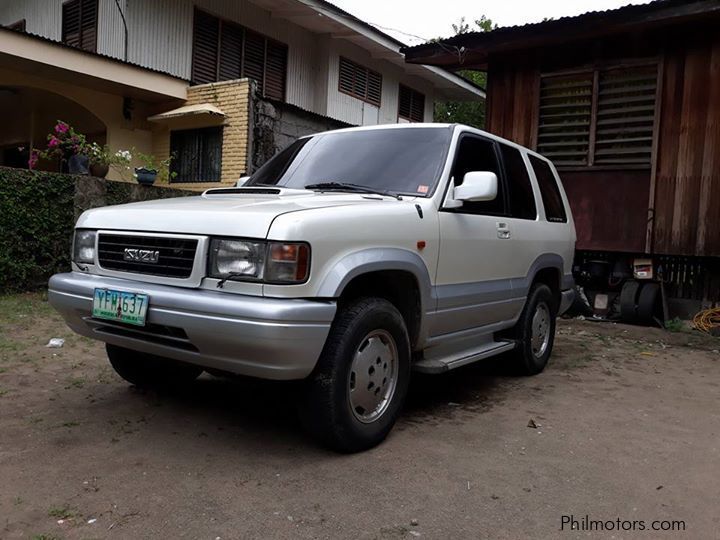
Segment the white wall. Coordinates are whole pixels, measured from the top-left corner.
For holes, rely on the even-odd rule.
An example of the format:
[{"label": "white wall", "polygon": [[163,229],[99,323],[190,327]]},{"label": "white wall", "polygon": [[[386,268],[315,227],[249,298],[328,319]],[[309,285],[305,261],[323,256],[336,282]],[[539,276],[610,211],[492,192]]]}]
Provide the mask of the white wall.
[{"label": "white wall", "polygon": [[[129,28],[127,61],[189,80],[191,75],[193,12],[194,5],[219,17],[234,21],[287,44],[289,48],[287,90],[286,97],[288,102],[307,110],[356,125],[397,122],[398,85],[402,82],[426,95],[426,121],[432,121],[433,95],[432,87],[422,79],[407,77],[399,67],[385,61],[372,58],[367,51],[345,40],[312,33],[286,20],[271,17],[271,13],[243,0],[121,0]],[[61,38],[61,0],[0,0],[0,24],[9,24],[25,17],[27,32],[57,40]],[[382,102],[380,109],[338,91],[339,59],[340,54],[383,74]],[[98,53],[122,59],[124,52],[124,28],[114,0],[99,0]]]}]

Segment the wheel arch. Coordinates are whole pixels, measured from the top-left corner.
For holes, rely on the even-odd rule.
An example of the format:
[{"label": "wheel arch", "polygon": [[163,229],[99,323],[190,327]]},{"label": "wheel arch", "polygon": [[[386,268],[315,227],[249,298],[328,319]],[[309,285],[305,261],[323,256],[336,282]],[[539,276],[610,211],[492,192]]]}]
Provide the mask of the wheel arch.
[{"label": "wheel arch", "polygon": [[[395,248],[373,248],[352,253],[341,259],[326,276],[319,289],[318,297],[337,298],[340,303],[345,299],[374,294],[391,302],[402,314],[407,326],[413,348],[424,340],[426,315],[431,305],[431,282],[429,272],[422,258],[413,252]],[[404,294],[410,286],[409,294]]]}]

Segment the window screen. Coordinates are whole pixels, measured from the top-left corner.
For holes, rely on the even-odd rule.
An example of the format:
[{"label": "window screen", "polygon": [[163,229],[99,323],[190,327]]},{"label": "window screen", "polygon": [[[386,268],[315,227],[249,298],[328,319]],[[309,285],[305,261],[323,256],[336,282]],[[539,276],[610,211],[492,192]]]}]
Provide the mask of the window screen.
[{"label": "window screen", "polygon": [[469,172],[482,171],[494,172],[498,178],[498,194],[495,200],[489,201],[465,201],[462,207],[452,210],[453,212],[489,215],[505,215],[505,209],[503,189],[500,179],[502,178],[494,144],[490,141],[477,137],[465,135],[460,139],[452,174],[456,187],[462,184],[465,174]]},{"label": "window screen", "polygon": [[529,158],[537,179],[541,194],[547,220],[551,222],[567,222],[567,218],[561,194],[554,174],[549,164],[543,160],[531,155]]},{"label": "window screen", "polygon": [[503,159],[510,211],[512,217],[533,220],[537,218],[537,212],[532,185],[529,174],[521,153],[518,149],[504,144],[499,144]]},{"label": "window screen", "polygon": [[171,154],[174,158],[171,162],[171,171],[177,174],[171,181],[176,183],[195,182],[213,182],[220,181],[221,171],[222,145],[222,127],[217,127],[200,129],[176,131],[171,132]]}]

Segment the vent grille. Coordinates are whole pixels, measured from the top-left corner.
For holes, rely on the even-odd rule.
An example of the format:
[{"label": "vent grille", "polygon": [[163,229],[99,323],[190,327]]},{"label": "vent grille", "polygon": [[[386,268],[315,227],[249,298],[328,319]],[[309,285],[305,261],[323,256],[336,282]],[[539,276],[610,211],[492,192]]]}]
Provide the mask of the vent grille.
[{"label": "vent grille", "polygon": [[[98,259],[101,267],[111,270],[158,276],[163,276],[180,279],[189,278],[192,273],[198,241],[194,239],[171,238],[144,236],[132,236],[100,233],[98,241]],[[126,261],[124,257],[126,248],[156,251],[160,253],[156,263],[140,261]]]}]

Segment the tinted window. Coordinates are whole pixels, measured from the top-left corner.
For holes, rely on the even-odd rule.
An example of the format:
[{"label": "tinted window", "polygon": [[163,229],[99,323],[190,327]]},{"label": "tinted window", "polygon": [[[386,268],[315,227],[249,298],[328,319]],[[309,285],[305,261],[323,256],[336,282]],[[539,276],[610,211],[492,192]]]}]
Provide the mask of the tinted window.
[{"label": "tinted window", "polygon": [[511,216],[517,218],[534,220],[537,216],[537,212],[535,202],[533,190],[529,174],[521,153],[518,149],[512,147],[504,144],[499,144],[502,154],[506,177],[506,183],[508,190],[508,197]]},{"label": "tinted window", "polygon": [[298,141],[279,154],[255,173],[247,185],[272,185],[301,189],[308,185],[329,182],[349,183],[376,189],[417,196],[427,196],[432,193],[446,159],[446,154],[452,132],[450,128],[402,128],[347,131],[323,134],[305,140],[301,147]]},{"label": "tinted window", "polygon": [[540,189],[547,220],[553,222],[567,222],[567,217],[558,185],[550,165],[545,161],[531,155],[529,157]]},{"label": "tinted window", "polygon": [[465,201],[463,206],[452,211],[463,213],[498,215],[504,215],[505,211],[503,191],[500,179],[502,178],[494,144],[490,141],[477,137],[464,135],[460,140],[452,173],[456,187],[462,184],[465,174],[469,172],[484,171],[494,172],[498,178],[498,193],[496,199],[491,201]]}]

